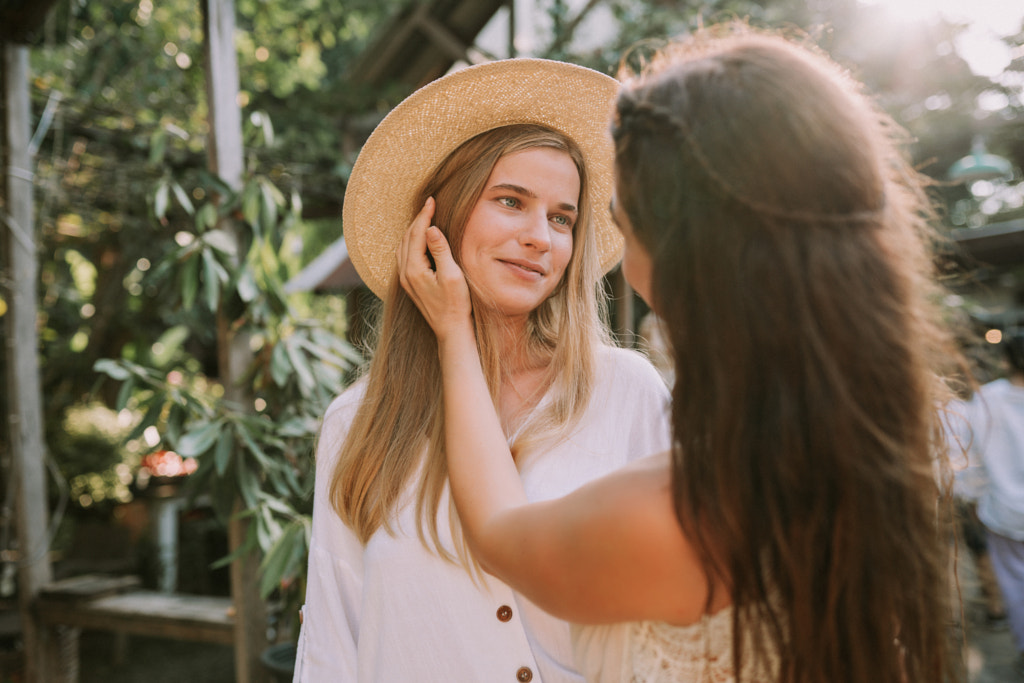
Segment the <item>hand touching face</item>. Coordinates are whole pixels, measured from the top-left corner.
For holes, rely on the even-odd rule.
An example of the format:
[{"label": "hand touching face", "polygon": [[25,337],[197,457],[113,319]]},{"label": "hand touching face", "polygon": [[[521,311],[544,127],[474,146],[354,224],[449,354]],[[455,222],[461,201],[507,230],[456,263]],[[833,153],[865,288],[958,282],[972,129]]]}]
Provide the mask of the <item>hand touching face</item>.
[{"label": "hand touching face", "polygon": [[401,284],[417,306],[437,336],[442,345],[449,336],[463,331],[472,340],[473,334],[471,314],[472,310],[468,287],[462,272],[455,262],[446,239],[437,227],[431,225],[435,207],[434,198],[428,198],[403,237],[397,252],[398,273]]}]

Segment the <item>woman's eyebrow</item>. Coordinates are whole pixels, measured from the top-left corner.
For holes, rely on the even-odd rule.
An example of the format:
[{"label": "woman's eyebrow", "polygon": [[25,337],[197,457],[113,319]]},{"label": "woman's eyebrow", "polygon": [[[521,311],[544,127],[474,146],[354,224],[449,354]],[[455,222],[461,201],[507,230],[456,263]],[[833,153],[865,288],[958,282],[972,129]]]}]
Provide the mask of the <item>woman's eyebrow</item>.
[{"label": "woman's eyebrow", "polygon": [[[490,191],[499,190],[510,191],[525,196],[529,198],[536,199],[537,195],[531,190],[522,186],[510,183],[501,183],[490,187]],[[578,214],[577,206],[569,203],[559,203],[558,208]]]},{"label": "woman's eyebrow", "polygon": [[514,192],[530,198],[537,198],[537,195],[531,190],[525,187],[511,183],[500,183],[488,188],[491,190],[501,190]]}]

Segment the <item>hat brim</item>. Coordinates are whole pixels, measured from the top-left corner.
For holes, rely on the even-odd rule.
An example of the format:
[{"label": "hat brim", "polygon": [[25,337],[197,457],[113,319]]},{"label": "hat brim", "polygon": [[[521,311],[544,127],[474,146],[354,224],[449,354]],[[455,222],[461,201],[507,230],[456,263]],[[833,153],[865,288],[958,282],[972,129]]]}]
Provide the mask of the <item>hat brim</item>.
[{"label": "hat brim", "polygon": [[343,203],[343,232],[351,261],[365,284],[382,299],[395,273],[395,255],[398,245],[413,216],[413,198],[436,167],[462,143],[483,132],[506,125],[536,124],[548,127],[568,136],[580,148],[588,173],[594,232],[603,273],[608,271],[621,259],[622,239],[607,210],[612,196],[614,151],[609,131],[612,104],[620,86],[615,79],[590,69],[568,63],[532,58],[514,58],[468,67],[434,81],[414,92],[387,115],[366,141],[351,172]]}]

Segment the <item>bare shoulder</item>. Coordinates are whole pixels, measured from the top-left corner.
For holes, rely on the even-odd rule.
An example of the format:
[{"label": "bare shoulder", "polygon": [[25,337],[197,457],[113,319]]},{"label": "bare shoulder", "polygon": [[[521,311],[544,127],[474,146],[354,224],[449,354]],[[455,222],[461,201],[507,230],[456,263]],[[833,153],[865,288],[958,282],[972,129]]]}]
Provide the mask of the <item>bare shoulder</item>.
[{"label": "bare shoulder", "polygon": [[671,452],[667,450],[634,460],[616,472],[620,474],[634,473],[662,481],[667,485],[671,482]]},{"label": "bare shoulder", "polygon": [[595,486],[603,489],[595,493],[592,500],[601,502],[615,519],[614,528],[619,531],[624,547],[637,556],[646,556],[662,565],[670,565],[688,556],[688,545],[677,520],[671,483],[671,465],[668,451],[639,459],[595,482]]},{"label": "bare shoulder", "polygon": [[588,484],[583,489],[593,488],[594,492],[587,497],[595,502],[599,500],[604,501],[601,505],[616,509],[618,514],[623,521],[650,517],[649,521],[662,521],[666,511],[671,512],[669,516],[674,520],[671,486],[671,463],[668,451],[637,459],[617,470]]}]

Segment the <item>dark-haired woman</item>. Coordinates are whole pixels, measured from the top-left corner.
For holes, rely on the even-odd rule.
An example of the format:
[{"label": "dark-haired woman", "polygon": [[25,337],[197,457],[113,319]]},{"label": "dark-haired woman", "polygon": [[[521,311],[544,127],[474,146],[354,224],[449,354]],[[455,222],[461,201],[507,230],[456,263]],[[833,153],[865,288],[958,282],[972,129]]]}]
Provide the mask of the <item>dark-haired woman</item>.
[{"label": "dark-haired woman", "polygon": [[744,681],[798,683],[934,683],[955,678],[946,636],[950,618],[945,538],[937,527],[938,488],[934,475],[938,422],[935,406],[946,399],[936,371],[952,347],[935,311],[925,196],[894,139],[895,128],[842,69],[815,49],[745,27],[708,29],[664,52],[640,77],[626,79],[615,106],[616,194],[611,211],[626,241],[624,275],[664,321],[675,360],[672,448],[583,487],[562,499],[530,504],[525,500],[478,367],[467,288],[443,238],[424,213],[414,221],[400,250],[402,281],[436,333],[444,384],[447,453],[453,495],[471,549],[482,565],[542,607],[573,622],[576,662],[590,682]]}]

